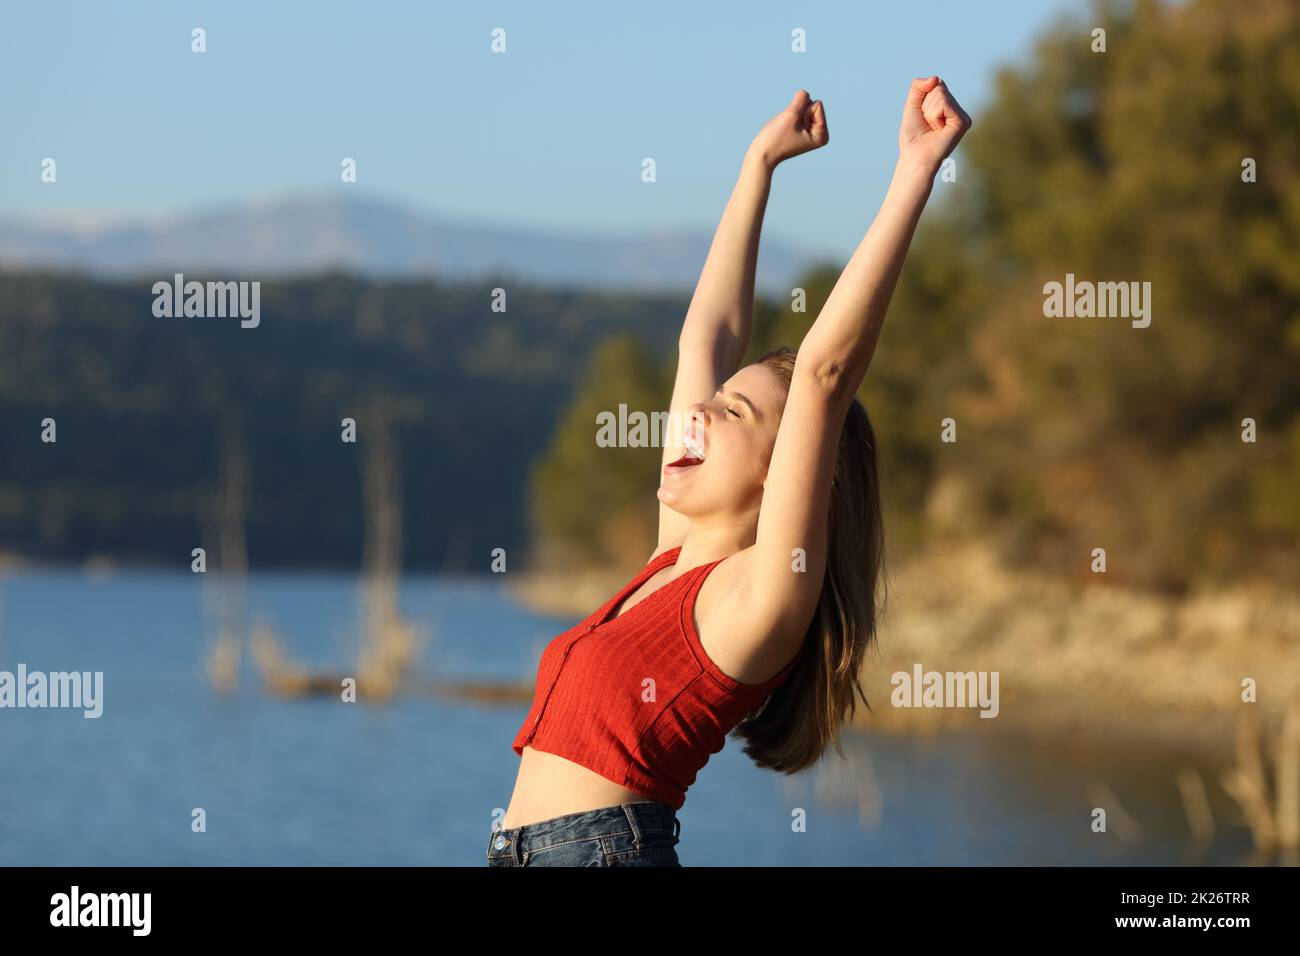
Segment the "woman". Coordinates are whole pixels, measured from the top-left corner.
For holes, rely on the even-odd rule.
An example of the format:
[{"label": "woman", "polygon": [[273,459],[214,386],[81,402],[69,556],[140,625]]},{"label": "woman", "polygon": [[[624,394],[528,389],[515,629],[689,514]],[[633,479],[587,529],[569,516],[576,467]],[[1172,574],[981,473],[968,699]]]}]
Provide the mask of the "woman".
[{"label": "woman", "polygon": [[882,533],[874,432],[855,394],[866,373],[909,243],[941,163],[971,124],[938,76],[912,82],[899,132],[900,157],[885,202],[796,353],[784,348],[738,370],[748,345],[758,242],[773,170],[780,162],[828,143],[824,106],[802,91],[755,136],[720,224],[681,331],[671,421],[688,420],[663,455],[658,547],[645,567],[600,609],[548,645],[540,663],[533,705],[513,744],[522,759],[510,805],[488,842],[489,865],[677,866],[678,811],[698,771],[733,731],[758,765],[791,774],[814,764],[856,708],[861,660],[875,636]]}]

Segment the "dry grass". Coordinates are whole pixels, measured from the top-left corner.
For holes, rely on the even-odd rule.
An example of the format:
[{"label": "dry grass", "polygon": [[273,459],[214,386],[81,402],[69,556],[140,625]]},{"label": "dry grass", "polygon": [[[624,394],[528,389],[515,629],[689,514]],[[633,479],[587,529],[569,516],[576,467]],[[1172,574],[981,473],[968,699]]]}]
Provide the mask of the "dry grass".
[{"label": "dry grass", "polygon": [[1300,850],[1300,699],[1288,709],[1268,755],[1257,715],[1253,708],[1246,708],[1238,718],[1236,736],[1236,763],[1222,773],[1222,786],[1239,804],[1250,828],[1256,849],[1264,853],[1277,851],[1293,855]]}]

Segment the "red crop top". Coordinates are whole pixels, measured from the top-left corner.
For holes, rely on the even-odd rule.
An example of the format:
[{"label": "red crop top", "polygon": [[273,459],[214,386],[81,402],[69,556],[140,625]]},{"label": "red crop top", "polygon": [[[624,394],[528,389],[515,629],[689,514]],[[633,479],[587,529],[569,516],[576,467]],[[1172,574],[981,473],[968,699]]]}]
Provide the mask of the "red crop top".
[{"label": "red crop top", "polygon": [[653,574],[674,563],[681,548],[673,548],[652,559],[631,581],[588,618],[551,640],[541,656],[532,706],[512,745],[521,756],[525,745],[569,759],[625,787],[678,809],[685,803],[685,793],[711,755],[723,749],[726,734],[763,703],[772,690],[788,677],[799,655],[779,673],[762,684],[744,684],[725,674],[704,652],[694,623],[694,602],[707,575],[723,559],[693,568],[661,587],[613,619],[608,616]]}]

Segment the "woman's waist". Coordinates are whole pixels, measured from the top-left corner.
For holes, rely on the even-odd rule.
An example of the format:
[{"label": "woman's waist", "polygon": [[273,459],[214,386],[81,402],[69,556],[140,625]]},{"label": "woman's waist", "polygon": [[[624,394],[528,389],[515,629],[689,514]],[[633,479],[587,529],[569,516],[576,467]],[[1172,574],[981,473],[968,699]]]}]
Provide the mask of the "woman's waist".
[{"label": "woman's waist", "polygon": [[520,766],[510,804],[501,825],[507,828],[524,826],[562,816],[615,807],[627,803],[654,799],[647,795],[623,786],[591,769],[566,758],[526,745],[523,749]]}]

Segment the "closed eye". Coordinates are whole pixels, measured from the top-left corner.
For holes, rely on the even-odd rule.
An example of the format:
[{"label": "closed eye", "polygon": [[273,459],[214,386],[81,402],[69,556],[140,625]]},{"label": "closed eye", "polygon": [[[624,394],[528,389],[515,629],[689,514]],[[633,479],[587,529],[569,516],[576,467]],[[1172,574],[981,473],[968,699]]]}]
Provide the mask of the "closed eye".
[{"label": "closed eye", "polygon": [[733,406],[728,406],[726,410],[728,414],[734,415],[738,419],[749,421],[760,421],[764,418],[745,396],[735,392],[728,392],[720,385],[715,391],[715,397],[722,395],[738,401],[749,409],[749,418],[747,419],[735,410]]}]

